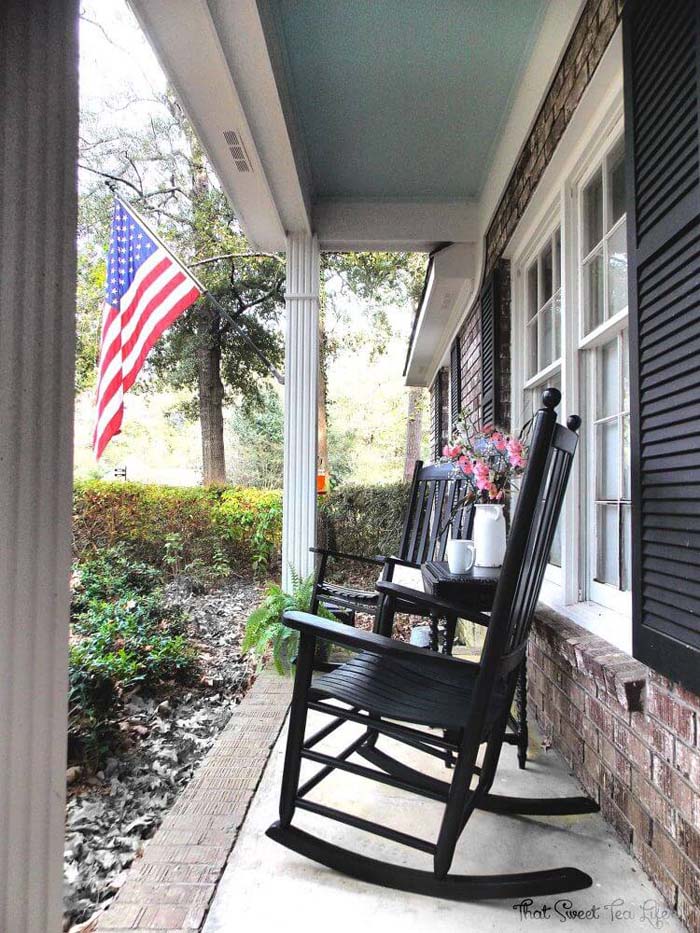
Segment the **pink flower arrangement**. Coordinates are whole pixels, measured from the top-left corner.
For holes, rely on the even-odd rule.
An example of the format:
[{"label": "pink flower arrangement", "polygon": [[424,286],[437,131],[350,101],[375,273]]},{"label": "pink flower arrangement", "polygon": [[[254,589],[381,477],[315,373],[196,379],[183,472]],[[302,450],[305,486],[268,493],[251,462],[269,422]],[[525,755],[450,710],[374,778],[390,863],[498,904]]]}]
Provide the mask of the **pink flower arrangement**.
[{"label": "pink flower arrangement", "polygon": [[471,482],[470,498],[477,503],[501,503],[505,501],[513,480],[523,473],[527,460],[527,447],[523,436],[510,436],[491,424],[478,428],[468,425],[462,416],[455,426],[451,440],[443,447],[443,461],[451,461]]}]

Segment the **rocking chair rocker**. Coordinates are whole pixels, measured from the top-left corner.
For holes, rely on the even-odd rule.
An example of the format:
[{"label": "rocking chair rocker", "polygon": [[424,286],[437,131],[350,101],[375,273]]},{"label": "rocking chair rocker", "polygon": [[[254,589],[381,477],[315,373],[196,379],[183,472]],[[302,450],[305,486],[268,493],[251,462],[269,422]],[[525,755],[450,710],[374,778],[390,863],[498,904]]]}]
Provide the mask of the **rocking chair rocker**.
[{"label": "rocking chair rocker", "polygon": [[[588,797],[552,798],[514,798],[491,793],[504,735],[504,729],[527,644],[528,634],[575,452],[580,418],[570,417],[567,429],[557,423],[555,408],[562,396],[552,387],[543,394],[543,408],[537,413],[525,472],[480,663],[467,662],[300,612],[285,613],[285,623],[301,632],[291,709],[278,821],[267,830],[267,835],[294,851],[355,878],[388,887],[456,900],[537,896],[581,889],[593,884],[589,875],[569,867],[513,874],[448,876],[457,842],[475,808],[503,814],[554,815],[595,812],[599,807]],[[437,843],[416,837],[308,799],[311,791],[336,769],[402,789],[445,804]],[[291,825],[296,809],[312,812],[433,855],[433,872],[386,863],[339,847]],[[380,736],[387,736],[439,758],[450,750],[457,758],[450,783],[438,780],[395,759],[376,747]],[[314,652],[317,637],[356,649],[354,659],[312,681]],[[322,753],[315,746],[346,721],[364,726],[362,734],[336,756]],[[332,716],[329,723],[305,740],[308,709]],[[302,759],[322,766],[315,774],[299,786]],[[350,760],[355,753],[371,764],[371,768]],[[481,766],[476,763],[481,744],[486,745]]]}]

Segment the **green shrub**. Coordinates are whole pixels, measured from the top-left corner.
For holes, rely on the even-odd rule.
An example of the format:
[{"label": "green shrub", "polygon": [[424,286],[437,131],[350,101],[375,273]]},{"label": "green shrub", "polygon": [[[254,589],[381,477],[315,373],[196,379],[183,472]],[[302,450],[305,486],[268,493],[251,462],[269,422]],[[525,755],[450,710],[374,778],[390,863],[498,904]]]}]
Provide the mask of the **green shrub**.
[{"label": "green shrub", "polygon": [[[103,549],[123,545],[131,558],[171,575],[186,571],[212,580],[226,575],[232,570],[251,571],[264,575],[276,569],[280,558],[282,526],[282,492],[238,487],[166,487],[134,483],[89,481],[76,484],[74,495],[74,544],[76,556],[82,559],[96,555]],[[344,485],[319,498],[319,528],[321,540],[339,550],[368,555],[394,553],[399,545],[409,488],[404,484],[396,483],[374,486]]]},{"label": "green shrub", "polygon": [[374,486],[346,485],[334,490],[321,500],[319,507],[320,530],[328,546],[343,552],[369,556],[394,554],[399,547],[410,488],[407,484],[394,483]]},{"label": "green shrub", "polygon": [[109,549],[74,567],[71,636],[69,656],[69,736],[71,757],[84,759],[94,765],[99,761],[107,745],[123,693],[138,686],[151,691],[164,683],[187,679],[196,668],[196,653],[189,644],[185,632],[185,621],[181,614],[164,606],[160,586],[162,575],[157,569],[130,559],[124,546]]},{"label": "green shrub", "polygon": [[77,557],[88,557],[118,544],[124,545],[134,557],[172,575],[189,570],[213,579],[230,573],[234,569],[267,572],[279,558],[281,538],[281,492],[221,487],[172,487],[133,483],[89,481],[76,483],[74,491],[74,549]]}]

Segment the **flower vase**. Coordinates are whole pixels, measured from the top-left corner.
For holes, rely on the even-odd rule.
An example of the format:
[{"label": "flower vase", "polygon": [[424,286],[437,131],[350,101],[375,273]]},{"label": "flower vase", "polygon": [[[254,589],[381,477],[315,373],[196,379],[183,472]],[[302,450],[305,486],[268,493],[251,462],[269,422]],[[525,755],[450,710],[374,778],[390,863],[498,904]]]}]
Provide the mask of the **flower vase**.
[{"label": "flower vase", "polygon": [[476,504],[473,531],[473,538],[476,548],[476,566],[496,568],[502,565],[506,549],[506,524],[503,504]]}]

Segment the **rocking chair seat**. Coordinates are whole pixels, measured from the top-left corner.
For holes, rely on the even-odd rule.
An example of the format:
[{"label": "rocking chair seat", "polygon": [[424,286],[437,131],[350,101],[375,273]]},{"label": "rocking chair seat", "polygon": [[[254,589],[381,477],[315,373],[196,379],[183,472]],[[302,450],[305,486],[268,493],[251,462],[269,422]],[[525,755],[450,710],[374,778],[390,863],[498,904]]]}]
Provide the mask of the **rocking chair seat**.
[{"label": "rocking chair seat", "polygon": [[318,696],[339,700],[382,717],[443,729],[458,730],[463,727],[469,714],[470,701],[479,671],[479,666],[465,662],[462,670],[448,669],[437,678],[434,670],[427,670],[418,659],[398,658],[362,651],[349,661],[330,672],[314,678],[311,691]]}]

